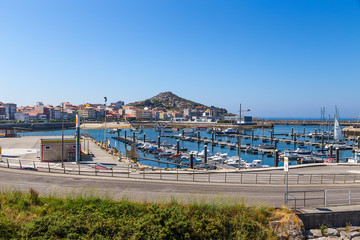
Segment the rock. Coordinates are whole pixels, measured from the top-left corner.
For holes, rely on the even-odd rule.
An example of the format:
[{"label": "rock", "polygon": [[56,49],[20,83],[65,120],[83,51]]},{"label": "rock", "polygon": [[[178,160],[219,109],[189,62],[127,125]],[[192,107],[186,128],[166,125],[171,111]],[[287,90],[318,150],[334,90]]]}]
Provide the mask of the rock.
[{"label": "rock", "polygon": [[293,213],[288,213],[283,216],[280,220],[270,221],[270,226],[273,230],[276,235],[281,239],[297,240],[301,240],[305,239],[304,227],[303,224],[302,220],[297,217],[298,216]]},{"label": "rock", "polygon": [[307,238],[310,239],[318,238],[323,237],[321,230],[317,229],[311,229],[307,231],[306,232]]},{"label": "rock", "polygon": [[327,236],[340,236],[340,234],[336,229],[332,228],[328,228],[326,232],[327,232]]},{"label": "rock", "polygon": [[352,239],[356,237],[360,237],[360,232],[350,232],[342,231],[341,233],[340,231],[340,236],[344,239]]}]

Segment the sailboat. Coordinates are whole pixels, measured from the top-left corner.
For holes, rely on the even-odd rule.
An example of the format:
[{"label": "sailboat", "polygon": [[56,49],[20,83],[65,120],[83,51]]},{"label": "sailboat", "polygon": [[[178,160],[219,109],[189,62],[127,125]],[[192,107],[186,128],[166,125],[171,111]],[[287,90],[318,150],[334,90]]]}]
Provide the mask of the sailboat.
[{"label": "sailboat", "polygon": [[325,148],[330,148],[330,145],[332,145],[335,150],[337,148],[342,149],[346,149],[347,146],[345,140],[344,142],[344,137],[341,131],[340,125],[338,119],[338,110],[339,109],[335,108],[336,109],[336,113],[334,117],[334,134],[333,132],[334,137],[334,141],[331,143],[326,144]]}]

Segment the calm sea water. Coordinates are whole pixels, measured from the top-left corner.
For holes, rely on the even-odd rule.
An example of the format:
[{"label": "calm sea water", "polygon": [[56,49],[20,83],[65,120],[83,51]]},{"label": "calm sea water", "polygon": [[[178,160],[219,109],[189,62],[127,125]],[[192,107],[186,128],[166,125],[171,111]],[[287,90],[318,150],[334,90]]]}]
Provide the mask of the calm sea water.
[{"label": "calm sea water", "polygon": [[[276,125],[273,130],[275,134],[282,134],[289,133],[293,130],[295,132],[300,134],[314,132],[315,130],[319,131],[319,126],[304,126],[300,125],[296,126],[284,125]],[[261,159],[265,165],[274,166],[274,158],[266,155],[259,154],[253,155],[242,153],[241,154],[242,159],[248,162],[250,162],[256,159]],[[22,136],[61,136],[61,130],[57,130],[55,131],[50,131],[28,132],[18,133]],[[204,144],[195,142],[184,141],[180,140],[180,146],[188,148],[189,151],[202,151],[204,148]],[[213,146],[209,145],[208,148],[212,153],[227,153],[229,157],[237,155],[237,149],[231,150],[227,147],[223,148],[219,146]],[[99,141],[104,141],[105,132],[104,129],[92,129],[90,130],[83,130],[80,132],[90,135],[95,139]],[[111,146],[116,148],[125,153],[125,144],[111,138],[117,136],[117,133],[111,134],[107,132],[106,135],[109,138]],[[145,133],[147,139],[157,140],[159,133],[154,131],[151,127],[147,129],[144,129],[144,133],[136,135],[137,138],[143,139],[143,134]],[[254,134],[257,135],[270,137],[272,129],[265,129],[259,128],[254,130]],[[262,144],[261,140],[242,139],[241,145],[247,144],[251,146]],[[298,146],[294,146],[293,144],[289,145],[279,142],[278,147],[279,150],[286,150],[284,149],[296,150]],[[158,166],[167,167],[167,164],[159,164],[155,162],[142,160],[141,163],[151,166]],[[340,157],[343,158],[352,157],[353,155],[350,150],[346,151],[340,151]],[[221,137],[216,137],[216,139],[220,138],[224,141],[229,141],[233,143],[237,142],[237,138],[223,136]],[[171,144],[176,144],[177,139],[163,137],[161,140],[162,144],[165,141]],[[64,136],[75,136],[75,130],[64,130]],[[155,157],[151,154],[145,153],[139,151],[139,156],[153,159]],[[124,136],[126,130],[128,136],[133,136],[129,129],[125,130],[123,128],[120,132],[120,136]],[[200,131],[201,137],[206,137],[211,140],[211,134],[204,131]],[[282,138],[291,139],[291,137],[282,135],[276,135],[275,138]],[[175,131],[172,133],[167,133],[175,135],[181,134],[181,131]],[[325,127],[325,131],[332,131],[332,127]],[[314,147],[308,146],[308,148],[314,151],[318,150]],[[247,131],[247,135],[251,135],[251,131]],[[302,137],[297,139],[300,140],[306,140]],[[313,139],[307,139],[311,141],[316,141]],[[284,163],[280,162],[280,166]]]}]

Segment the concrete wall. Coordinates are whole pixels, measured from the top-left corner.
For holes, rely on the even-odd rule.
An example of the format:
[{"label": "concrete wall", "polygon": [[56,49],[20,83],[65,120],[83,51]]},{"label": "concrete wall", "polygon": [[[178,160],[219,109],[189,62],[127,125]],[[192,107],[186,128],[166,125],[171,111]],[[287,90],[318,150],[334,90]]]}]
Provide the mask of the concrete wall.
[{"label": "concrete wall", "polygon": [[[322,224],[328,227],[342,227],[346,226],[347,223],[352,225],[353,226],[360,226],[360,211],[351,211],[333,212],[329,211],[331,212],[316,213],[302,214],[297,214],[299,217],[303,222],[306,229],[312,229],[319,228]],[[327,211],[325,206],[322,210]]]}]

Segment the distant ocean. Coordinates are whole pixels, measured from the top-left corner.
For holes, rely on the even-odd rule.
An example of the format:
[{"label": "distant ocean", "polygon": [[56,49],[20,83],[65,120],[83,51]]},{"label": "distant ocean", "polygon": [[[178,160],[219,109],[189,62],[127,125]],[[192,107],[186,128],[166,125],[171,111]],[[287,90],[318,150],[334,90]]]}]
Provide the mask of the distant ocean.
[{"label": "distant ocean", "polygon": [[[319,121],[322,119],[318,118],[300,118],[302,117],[296,118],[290,118],[292,117],[284,118],[276,118],[272,117],[268,118],[264,117],[255,117],[253,118],[268,120],[297,120],[302,121],[311,120],[315,120]],[[340,121],[360,121],[359,118],[340,118]],[[329,119],[331,120],[333,120],[333,118]],[[327,120],[328,120],[328,119],[324,119]]]}]

